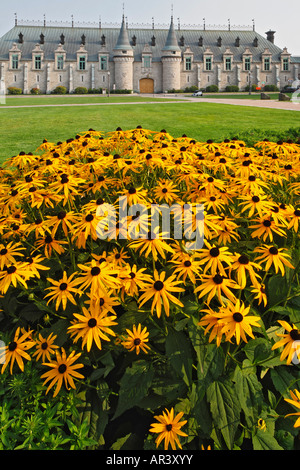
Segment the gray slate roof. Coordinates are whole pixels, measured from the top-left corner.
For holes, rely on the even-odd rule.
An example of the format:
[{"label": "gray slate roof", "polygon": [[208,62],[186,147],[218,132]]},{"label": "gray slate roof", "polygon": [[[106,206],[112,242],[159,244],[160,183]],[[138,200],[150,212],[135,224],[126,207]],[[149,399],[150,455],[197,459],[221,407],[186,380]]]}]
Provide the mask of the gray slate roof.
[{"label": "gray slate roof", "polygon": [[[113,56],[113,50],[118,42],[121,28],[62,27],[42,26],[29,26],[17,25],[8,31],[0,40],[0,60],[8,59],[8,52],[16,42],[22,53],[22,59],[30,60],[32,51],[37,43],[39,43],[41,32],[45,37],[45,42],[42,46],[45,60],[54,60],[54,53],[60,42],[61,33],[65,36],[64,48],[67,53],[67,60],[76,60],[76,53],[80,47],[82,34],[86,37],[85,49],[88,53],[88,61],[98,61],[98,53],[101,49],[101,35],[106,37],[106,48],[109,52],[111,60]],[[184,36],[184,46],[180,48],[183,53],[189,45],[196,61],[202,61],[205,48],[209,46],[213,54],[215,62],[222,62],[224,53],[227,47],[231,49],[234,61],[240,62],[244,51],[247,47],[253,55],[253,62],[260,62],[262,53],[267,47],[272,55],[272,61],[279,61],[282,50],[255,31],[199,30],[174,30],[173,33],[176,37],[179,44],[180,37]],[[152,36],[156,37],[156,46],[151,46],[153,61],[159,61],[168,38],[169,31],[165,29],[133,29],[129,27],[127,31],[130,42],[133,36],[136,36],[136,44],[133,48],[135,60],[140,62],[145,44],[151,45]],[[18,44],[19,32],[24,35],[24,44]],[[203,47],[198,46],[199,37],[203,37]],[[217,46],[217,41],[219,37],[223,38],[221,47]],[[240,47],[235,46],[236,37],[240,37]],[[258,47],[253,46],[254,38],[258,38]]]}]

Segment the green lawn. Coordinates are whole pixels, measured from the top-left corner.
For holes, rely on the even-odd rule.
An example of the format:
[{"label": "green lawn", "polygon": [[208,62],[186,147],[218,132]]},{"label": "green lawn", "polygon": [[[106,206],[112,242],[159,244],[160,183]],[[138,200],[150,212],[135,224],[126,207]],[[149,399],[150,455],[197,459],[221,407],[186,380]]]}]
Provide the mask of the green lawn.
[{"label": "green lawn", "polygon": [[111,106],[56,107],[38,108],[0,109],[0,162],[9,157],[21,151],[34,152],[44,139],[54,142],[76,136],[77,132],[85,131],[91,128],[105,132],[114,130],[119,126],[125,129],[130,129],[140,125],[146,128],[158,131],[164,128],[175,137],[179,137],[184,133],[192,138],[199,140],[206,140],[210,138],[216,141],[220,141],[235,134],[249,132],[254,129],[258,132],[263,133],[268,131],[279,132],[292,128],[300,127],[300,113],[296,111],[287,111],[263,108],[245,107],[223,104],[205,103],[200,101],[198,102],[176,103],[172,102],[165,104],[159,103],[151,104],[143,103],[135,105],[116,104]]},{"label": "green lawn", "polygon": [[[131,96],[101,95],[103,96],[89,94],[85,96],[81,95],[36,95],[30,96],[26,95],[14,96],[5,96],[5,104],[0,105],[0,109],[4,106],[29,106],[45,105],[80,104],[114,103],[118,102],[122,103],[131,102],[146,102],[153,101],[152,97]],[[156,101],[166,101],[168,98],[155,98]]]}]

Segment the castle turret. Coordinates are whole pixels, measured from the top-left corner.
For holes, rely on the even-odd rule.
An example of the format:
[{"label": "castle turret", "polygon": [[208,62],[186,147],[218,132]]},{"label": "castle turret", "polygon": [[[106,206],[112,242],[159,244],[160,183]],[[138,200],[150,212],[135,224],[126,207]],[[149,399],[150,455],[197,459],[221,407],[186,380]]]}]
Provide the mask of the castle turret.
[{"label": "castle turret", "polygon": [[115,85],[116,89],[126,89],[133,90],[133,60],[134,62],[133,49],[129,40],[127,28],[126,27],[124,14],[123,13],[122,23],[118,39],[116,44],[113,50],[114,55],[113,58],[115,65]]},{"label": "castle turret", "polygon": [[181,54],[181,50],[178,44],[175,32],[173,20],[173,16],[172,16],[169,30],[165,45],[162,50],[162,58],[161,58],[163,66],[163,91],[167,91],[171,89],[180,89],[180,74]]}]

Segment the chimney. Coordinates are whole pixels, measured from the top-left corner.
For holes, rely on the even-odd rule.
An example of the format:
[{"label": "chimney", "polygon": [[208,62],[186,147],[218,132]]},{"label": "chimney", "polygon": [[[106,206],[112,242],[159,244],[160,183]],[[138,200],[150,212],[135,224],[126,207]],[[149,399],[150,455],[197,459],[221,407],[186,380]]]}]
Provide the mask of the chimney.
[{"label": "chimney", "polygon": [[267,40],[274,44],[274,37],[275,31],[272,31],[270,30],[264,34],[268,35],[267,36]]}]

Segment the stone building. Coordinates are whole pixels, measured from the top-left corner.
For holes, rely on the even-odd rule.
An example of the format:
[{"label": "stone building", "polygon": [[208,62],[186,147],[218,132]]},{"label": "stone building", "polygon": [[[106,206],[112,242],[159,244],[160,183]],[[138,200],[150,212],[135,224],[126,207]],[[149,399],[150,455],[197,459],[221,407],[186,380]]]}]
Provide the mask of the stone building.
[{"label": "stone building", "polygon": [[280,89],[298,79],[300,62],[299,57],[292,57],[286,48],[281,49],[274,44],[274,31],[268,31],[265,37],[256,32],[255,28],[238,30],[226,29],[187,29],[175,28],[172,16],[169,28],[129,28],[123,15],[121,26],[116,28],[88,27],[70,27],[48,26],[27,26],[16,21],[14,27],[0,39],[0,92],[10,87],[22,88],[24,94],[30,93],[32,88],[39,88],[42,93],[50,93],[59,85],[65,86],[70,93],[82,86],[88,89],[121,90],[125,89],[142,93],[158,93],[195,86],[199,89],[205,89],[210,85],[217,85],[220,91],[225,90],[228,85],[237,85],[242,92],[249,84],[258,86],[275,85]]}]

